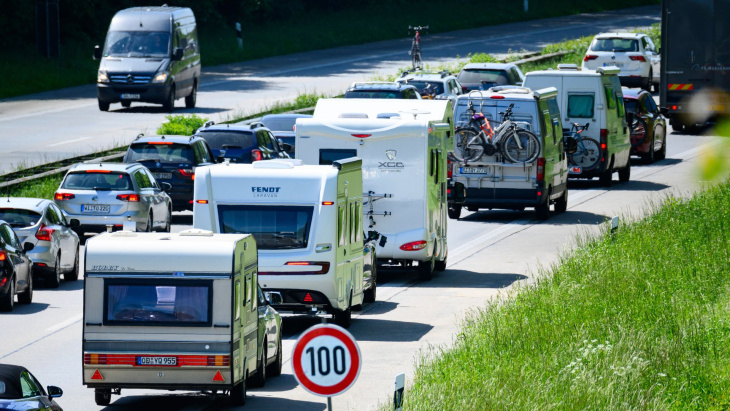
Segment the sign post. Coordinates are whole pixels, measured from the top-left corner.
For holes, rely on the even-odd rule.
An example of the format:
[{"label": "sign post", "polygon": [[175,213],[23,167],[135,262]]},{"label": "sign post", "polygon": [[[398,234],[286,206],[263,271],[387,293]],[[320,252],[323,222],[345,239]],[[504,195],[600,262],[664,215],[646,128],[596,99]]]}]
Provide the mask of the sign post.
[{"label": "sign post", "polygon": [[343,393],[352,386],[358,377],[361,368],[362,360],[360,351],[356,341],[352,335],[343,328],[332,324],[320,324],[310,328],[303,333],[297,341],[293,349],[292,360],[293,373],[297,381],[304,389],[313,394],[320,396],[327,397],[328,411],[332,410],[331,397]]}]

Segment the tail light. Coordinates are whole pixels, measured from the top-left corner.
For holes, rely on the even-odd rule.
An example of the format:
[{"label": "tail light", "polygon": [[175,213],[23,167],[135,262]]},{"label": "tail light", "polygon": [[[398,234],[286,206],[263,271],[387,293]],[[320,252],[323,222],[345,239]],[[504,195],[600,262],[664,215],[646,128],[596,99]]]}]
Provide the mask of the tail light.
[{"label": "tail light", "polygon": [[321,269],[314,271],[303,271],[288,273],[291,274],[325,274],[329,272],[330,262],[320,262],[298,261],[291,261],[284,264],[287,266],[319,266]]},{"label": "tail light", "polygon": [[353,137],[360,138],[366,138],[371,136],[371,134],[352,134]]},{"label": "tail light", "polygon": [[45,224],[41,224],[41,225],[35,236],[38,240],[45,241],[52,241],[51,237],[53,233],[55,230],[46,226]]},{"label": "tail light", "polygon": [[489,97],[492,99],[504,99],[505,97],[501,95],[493,95]]},{"label": "tail light", "polygon": [[194,170],[192,169],[178,169],[179,173],[184,177],[190,177],[194,179]]},{"label": "tail light", "polygon": [[139,202],[140,200],[139,195],[135,194],[121,194],[116,196],[116,199],[123,201],[132,202]]},{"label": "tail light", "polygon": [[601,158],[601,162],[605,162],[605,151],[607,148],[608,129],[601,129],[600,132],[600,140]]},{"label": "tail light", "polygon": [[538,158],[537,161],[537,181],[544,181],[545,173],[546,159],[544,158]]},{"label": "tail light", "polygon": [[465,86],[460,87],[462,88],[462,92],[466,92],[470,90],[467,89],[469,88]]},{"label": "tail light", "polygon": [[427,241],[421,240],[419,241],[418,241],[406,243],[400,246],[400,249],[404,251],[416,251],[424,249],[427,245]]},{"label": "tail light", "polygon": [[0,251],[0,261],[5,261],[7,259],[7,255],[5,251]]},{"label": "tail light", "polygon": [[262,160],[263,158],[261,150],[257,149],[253,149],[251,152],[251,161],[253,162]]},{"label": "tail light", "polygon": [[2,277],[4,278],[0,279],[0,287],[2,287],[6,284],[8,279],[7,277]]},{"label": "tail light", "polygon": [[646,62],[646,60],[644,56],[639,55],[637,56],[629,56],[629,59],[633,61]]},{"label": "tail light", "polygon": [[75,194],[68,193],[56,192],[53,198],[57,201],[63,201],[70,200],[75,198]]},{"label": "tail light", "polygon": [[599,57],[596,55],[590,55],[586,54],[583,60],[584,61],[588,61],[597,59]]},{"label": "tail light", "polygon": [[453,164],[447,157],[447,178],[450,179],[452,178],[453,174]]},{"label": "tail light", "polygon": [[677,110],[677,105],[672,105],[671,108],[672,111]]}]

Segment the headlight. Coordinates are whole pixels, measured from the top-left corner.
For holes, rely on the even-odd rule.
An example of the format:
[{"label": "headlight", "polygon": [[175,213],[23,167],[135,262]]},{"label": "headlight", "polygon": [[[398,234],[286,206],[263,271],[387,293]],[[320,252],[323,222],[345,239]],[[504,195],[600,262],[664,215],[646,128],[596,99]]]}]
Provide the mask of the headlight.
[{"label": "headlight", "polygon": [[107,75],[105,72],[99,71],[97,77],[97,82],[100,83],[105,83],[109,82],[109,80]]},{"label": "headlight", "polygon": [[161,72],[156,75],[153,80],[154,83],[163,83],[167,80],[168,76],[168,73],[166,72]]}]

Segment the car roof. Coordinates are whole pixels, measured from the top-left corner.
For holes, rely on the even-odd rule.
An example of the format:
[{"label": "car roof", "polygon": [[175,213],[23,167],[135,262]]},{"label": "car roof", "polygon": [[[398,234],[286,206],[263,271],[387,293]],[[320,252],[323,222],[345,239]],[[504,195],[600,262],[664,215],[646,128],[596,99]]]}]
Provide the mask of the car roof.
[{"label": "car roof", "polygon": [[8,197],[0,200],[0,209],[7,208],[13,208],[31,210],[42,212],[45,208],[47,204],[52,202],[51,200],[38,198],[16,197]]},{"label": "car roof", "polygon": [[461,95],[457,98],[460,100],[488,99],[494,96],[501,96],[501,98],[512,100],[534,100],[536,97],[533,90],[525,87],[513,87],[497,86],[485,91],[473,91],[469,93]]},{"label": "car roof", "polygon": [[28,371],[25,367],[7,364],[0,364],[0,381],[5,382],[5,393],[0,394],[0,399],[17,399],[22,397],[22,389],[20,385],[20,376],[23,371]]},{"label": "car roof", "polygon": [[79,163],[73,166],[68,172],[76,171],[97,170],[108,170],[116,172],[128,172],[132,169],[143,167],[145,167],[141,164],[137,163],[112,163],[97,162],[93,163]]},{"label": "car roof", "polygon": [[594,38],[630,38],[637,39],[646,35],[642,33],[624,32],[607,32],[605,33],[601,33],[597,34]]},{"label": "car roof", "polygon": [[131,143],[134,144],[139,143],[158,142],[162,141],[175,143],[180,144],[190,144],[201,137],[192,136],[172,135],[152,135],[148,136],[140,135]]},{"label": "car roof", "polygon": [[407,88],[411,88],[417,90],[415,86],[399,83],[393,82],[356,82],[351,85],[348,91],[353,90],[394,90],[399,91]]},{"label": "car roof", "polygon": [[262,121],[266,119],[277,118],[309,118],[313,116],[310,114],[305,114],[287,113],[283,113],[281,114],[268,114],[263,116],[260,120]]},{"label": "car roof", "polygon": [[461,70],[474,69],[499,69],[504,70],[517,66],[512,63],[469,63],[464,66]]},{"label": "car roof", "polygon": [[414,72],[404,71],[398,79],[395,80],[398,82],[403,81],[414,80],[437,81],[445,81],[449,79],[455,79],[456,77],[452,74],[446,71],[441,72],[437,73],[429,72]]}]

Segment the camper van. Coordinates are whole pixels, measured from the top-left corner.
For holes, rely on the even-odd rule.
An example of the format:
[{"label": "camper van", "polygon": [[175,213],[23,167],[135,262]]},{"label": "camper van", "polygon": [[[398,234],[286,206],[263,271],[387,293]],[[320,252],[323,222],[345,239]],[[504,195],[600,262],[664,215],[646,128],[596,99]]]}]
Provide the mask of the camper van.
[{"label": "camper van", "polygon": [[431,280],[434,271],[445,270],[448,250],[447,241],[446,155],[453,147],[453,111],[451,102],[446,100],[347,99],[319,99],[312,118],[296,120],[296,158],[307,164],[330,164],[338,159],[356,156],[363,159],[363,177],[365,226],[371,230],[377,230],[388,239],[386,244],[377,248],[378,262],[386,264],[399,264],[410,268],[415,261],[421,280]]},{"label": "camper van", "polygon": [[558,70],[532,71],[525,76],[524,86],[534,90],[554,87],[558,89],[557,99],[565,133],[570,132],[571,124],[576,123],[583,125],[588,123],[589,127],[581,134],[583,138],[589,137],[600,144],[600,160],[596,165],[586,168],[569,160],[569,178],[588,178],[599,177],[601,183],[606,186],[611,184],[614,172],[618,172],[620,182],[629,181],[631,164],[629,159],[631,147],[628,125],[625,116],[622,89],[618,78],[619,68],[611,66],[590,70],[580,69],[574,64],[558,65]]},{"label": "camper van", "polygon": [[244,404],[246,397],[246,379],[254,375],[257,368],[258,339],[257,244],[251,235],[222,235],[195,229],[176,234],[164,233],[136,233],[128,231],[101,234],[87,241],[85,253],[84,309],[83,318],[83,384],[95,390],[96,403],[103,406],[110,403],[112,393],[120,394],[122,388],[200,391],[210,393],[229,393],[233,403]]},{"label": "camper van", "polygon": [[[333,316],[336,323],[344,327],[350,327],[352,307],[361,307],[367,296],[365,285],[369,279],[364,278],[362,180],[360,159],[351,158],[335,161],[328,166],[304,165],[300,160],[280,159],[243,164],[222,163],[197,169],[195,181],[193,227],[220,233],[251,233],[256,240],[259,252],[259,278],[262,289],[269,297],[277,312],[291,314],[324,314]],[[371,279],[371,292],[374,296],[375,279]]]},{"label": "camper van", "polygon": [[95,46],[94,58],[100,61],[97,79],[98,105],[101,111],[108,111],[111,103],[121,102],[122,107],[129,108],[133,102],[143,102],[161,104],[166,111],[173,111],[176,99],[184,97],[186,108],[195,108],[201,72],[201,63],[195,18],[190,8],[162,6],[158,7],[134,7],[117,12],[110,24],[104,47]]}]

